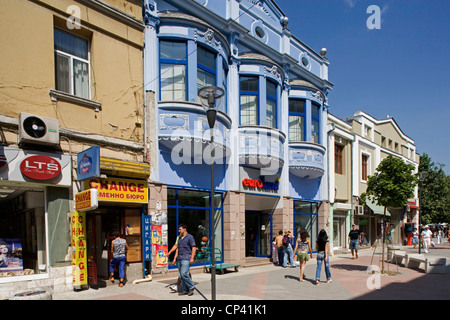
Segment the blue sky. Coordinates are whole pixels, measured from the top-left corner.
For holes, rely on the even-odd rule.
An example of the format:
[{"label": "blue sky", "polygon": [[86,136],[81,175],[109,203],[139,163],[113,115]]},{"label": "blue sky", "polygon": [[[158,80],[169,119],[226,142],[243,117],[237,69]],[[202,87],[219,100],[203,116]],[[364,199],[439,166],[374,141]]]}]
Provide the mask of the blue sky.
[{"label": "blue sky", "polygon": [[[361,110],[378,119],[384,119],[388,115],[393,117],[404,133],[414,140],[419,154],[427,153],[435,163],[444,163],[446,174],[450,174],[450,0],[275,0],[278,5],[289,18],[288,29],[298,38],[318,53],[324,46],[328,51],[326,57],[330,60],[329,79],[335,86],[329,95],[330,112],[341,119],[349,117],[356,111]],[[377,5],[381,10],[381,29],[369,30],[366,23],[372,14],[365,13],[370,5]]]}]

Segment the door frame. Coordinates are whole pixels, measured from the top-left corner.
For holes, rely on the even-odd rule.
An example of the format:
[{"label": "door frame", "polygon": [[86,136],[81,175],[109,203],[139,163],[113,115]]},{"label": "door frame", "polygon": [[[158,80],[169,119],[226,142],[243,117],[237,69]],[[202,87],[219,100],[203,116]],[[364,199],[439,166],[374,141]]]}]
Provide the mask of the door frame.
[{"label": "door frame", "polygon": [[[246,209],[245,214],[247,217],[247,214],[256,216],[255,223],[253,226],[256,231],[257,229],[256,236],[254,241],[255,253],[255,257],[271,257],[272,255],[272,249],[270,244],[272,243],[271,239],[273,235],[273,215],[270,213],[265,213],[261,211],[247,210]],[[259,253],[260,241],[260,237],[259,233],[261,228],[261,217],[265,217],[263,216],[268,216],[270,221],[270,231],[269,240],[270,238],[268,250],[269,254],[261,254]]]}]

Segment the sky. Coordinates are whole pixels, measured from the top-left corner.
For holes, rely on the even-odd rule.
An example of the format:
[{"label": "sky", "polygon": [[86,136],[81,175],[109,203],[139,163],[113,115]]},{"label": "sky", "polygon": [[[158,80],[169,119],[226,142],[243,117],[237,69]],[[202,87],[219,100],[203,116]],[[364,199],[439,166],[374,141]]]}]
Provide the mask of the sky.
[{"label": "sky", "polygon": [[[335,86],[328,96],[331,113],[339,118],[347,119],[355,112],[361,110],[378,119],[393,117],[403,132],[414,141],[419,155],[427,153],[435,164],[443,164],[446,175],[450,174],[450,2],[445,0],[274,0],[289,19],[287,28],[299,39],[318,53],[323,48],[327,48],[327,58],[330,62],[329,79]],[[367,20],[371,26],[375,23],[373,11],[366,12],[372,4],[380,9],[380,20],[379,29],[368,29]]]}]

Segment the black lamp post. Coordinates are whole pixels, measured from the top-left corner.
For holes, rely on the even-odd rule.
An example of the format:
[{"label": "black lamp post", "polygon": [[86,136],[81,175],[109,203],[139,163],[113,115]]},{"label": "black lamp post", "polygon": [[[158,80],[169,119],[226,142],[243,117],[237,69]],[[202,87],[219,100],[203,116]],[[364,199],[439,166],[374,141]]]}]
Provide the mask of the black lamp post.
[{"label": "black lamp post", "polygon": [[214,146],[214,138],[213,129],[215,124],[217,112],[216,106],[217,108],[216,102],[219,102],[224,95],[224,90],[218,87],[212,86],[204,87],[198,90],[198,95],[202,104],[205,108],[210,131],[211,163],[210,161],[211,175],[211,194],[210,199],[211,221],[211,231],[212,229],[211,239],[211,299],[216,301],[216,283],[215,252],[215,228],[214,183],[214,159],[215,155]]}]

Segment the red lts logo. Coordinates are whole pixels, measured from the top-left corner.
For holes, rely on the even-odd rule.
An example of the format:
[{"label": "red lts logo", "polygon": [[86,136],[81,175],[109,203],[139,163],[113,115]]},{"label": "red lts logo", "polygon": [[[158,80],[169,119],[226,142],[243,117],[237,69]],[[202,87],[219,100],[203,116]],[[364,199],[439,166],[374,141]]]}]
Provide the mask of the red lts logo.
[{"label": "red lts logo", "polygon": [[35,156],[31,156],[23,160],[20,165],[20,169],[21,173],[31,179],[38,180],[49,180],[54,178],[58,176],[61,172],[61,167],[60,163],[56,160],[48,156],[39,155]]}]

